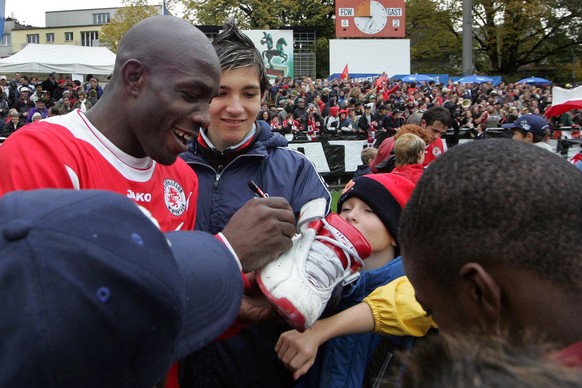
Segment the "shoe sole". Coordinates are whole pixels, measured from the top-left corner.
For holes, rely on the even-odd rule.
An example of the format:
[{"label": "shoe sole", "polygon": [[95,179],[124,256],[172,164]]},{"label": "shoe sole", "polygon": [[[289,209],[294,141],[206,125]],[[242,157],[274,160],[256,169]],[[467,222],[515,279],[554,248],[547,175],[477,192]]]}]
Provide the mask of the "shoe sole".
[{"label": "shoe sole", "polygon": [[305,325],[305,318],[286,297],[277,298],[272,295],[265,286],[262,281],[260,274],[256,278],[259,287],[271,304],[284,319],[289,323],[291,327],[300,332],[304,332],[306,328]]}]

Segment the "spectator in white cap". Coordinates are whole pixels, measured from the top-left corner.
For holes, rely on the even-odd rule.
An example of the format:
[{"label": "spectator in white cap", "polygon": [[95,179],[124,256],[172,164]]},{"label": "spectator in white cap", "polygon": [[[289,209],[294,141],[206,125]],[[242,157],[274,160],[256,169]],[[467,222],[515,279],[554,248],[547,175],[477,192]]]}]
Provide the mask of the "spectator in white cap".
[{"label": "spectator in white cap", "polygon": [[30,98],[30,89],[25,86],[20,86],[18,90],[19,94],[19,98],[15,101],[11,107],[16,109],[19,112],[21,119],[26,119],[29,110],[35,107],[34,102]]}]

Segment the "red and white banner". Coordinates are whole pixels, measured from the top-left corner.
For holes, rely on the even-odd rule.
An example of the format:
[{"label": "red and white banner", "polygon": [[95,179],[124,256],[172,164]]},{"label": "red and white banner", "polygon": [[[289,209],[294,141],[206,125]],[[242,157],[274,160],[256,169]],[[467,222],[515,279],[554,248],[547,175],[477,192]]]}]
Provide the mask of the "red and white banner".
[{"label": "red and white banner", "polygon": [[566,89],[554,86],[552,89],[552,104],[550,108],[546,109],[545,114],[548,117],[557,116],[574,109],[582,109],[582,85],[573,89]]}]

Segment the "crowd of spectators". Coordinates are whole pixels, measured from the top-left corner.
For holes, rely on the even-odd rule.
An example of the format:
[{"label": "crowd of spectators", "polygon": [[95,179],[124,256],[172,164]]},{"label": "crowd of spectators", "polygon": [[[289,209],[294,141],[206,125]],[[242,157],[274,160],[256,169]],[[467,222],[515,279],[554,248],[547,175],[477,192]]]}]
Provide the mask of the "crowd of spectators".
[{"label": "crowd of spectators", "polygon": [[94,105],[103,94],[103,90],[97,78],[90,74],[86,78],[84,82],[73,80],[71,76],[67,75],[59,78],[55,72],[49,74],[46,80],[41,80],[36,77],[29,77],[25,74],[15,73],[14,79],[9,81],[5,75],[0,76],[0,137],[6,138],[19,128],[35,120],[42,119],[52,116],[65,114],[77,108],[86,111]]},{"label": "crowd of spectators", "polygon": [[[539,86],[527,84],[507,83],[460,84],[450,81],[446,84],[431,82],[406,83],[401,81],[391,81],[385,74],[372,81],[312,79],[308,76],[297,79],[286,77],[278,77],[265,97],[257,119],[269,122],[274,132],[292,135],[294,141],[313,141],[328,138],[367,139],[370,145],[377,147],[385,138],[393,136],[412,114],[420,115],[433,106],[442,106],[448,109],[454,118],[453,125],[446,139],[449,146],[457,144],[460,137],[481,138],[487,131],[491,133],[502,133],[501,125],[512,122],[521,115],[529,113],[543,115],[545,110],[552,102],[551,85]],[[32,120],[32,116],[38,111],[42,118],[67,113],[76,108],[86,111],[96,103],[104,91],[97,78],[89,73],[83,83],[67,75],[57,79],[57,74],[53,72],[44,80],[18,73],[10,82],[5,76],[0,76],[0,136],[5,137]],[[574,129],[582,124],[582,111],[571,111],[550,120],[553,130],[568,126]],[[18,114],[18,121],[15,120],[15,110]]]},{"label": "crowd of spectators", "polygon": [[[534,85],[502,82],[496,85],[490,83],[476,84],[462,84],[450,81],[446,85],[435,82],[406,83],[401,81],[391,81],[385,74],[372,81],[312,79],[306,76],[300,79],[278,77],[266,97],[258,118],[271,122],[274,130],[293,135],[294,140],[314,140],[333,137],[368,139],[369,143],[377,147],[382,140],[395,134],[396,130],[412,115],[423,113],[432,106],[442,106],[450,111],[454,120],[447,142],[451,145],[457,144],[460,135],[474,138],[487,130],[494,132],[501,129],[502,124],[513,122],[521,115],[529,113],[543,115],[545,110],[552,102],[551,85],[539,86]],[[582,125],[582,111],[572,111],[551,120],[552,128]]]}]

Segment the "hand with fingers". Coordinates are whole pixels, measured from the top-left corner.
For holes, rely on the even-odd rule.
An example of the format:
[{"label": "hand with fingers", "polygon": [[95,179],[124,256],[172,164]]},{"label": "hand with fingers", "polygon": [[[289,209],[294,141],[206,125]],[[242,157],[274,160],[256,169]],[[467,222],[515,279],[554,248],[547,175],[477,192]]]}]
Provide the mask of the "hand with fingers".
[{"label": "hand with fingers", "polygon": [[271,197],[269,198],[253,198],[243,205],[232,217],[222,232],[239,258],[244,273],[250,272],[263,266],[291,247],[292,243],[291,239],[296,232],[295,217],[291,207],[286,199],[279,197]]},{"label": "hand with fingers", "polygon": [[309,329],[302,333],[293,330],[282,333],[276,345],[275,350],[279,358],[286,367],[293,372],[293,378],[296,380],[307,373],[314,363],[317,355],[318,348],[325,340],[321,338],[317,330]]}]

